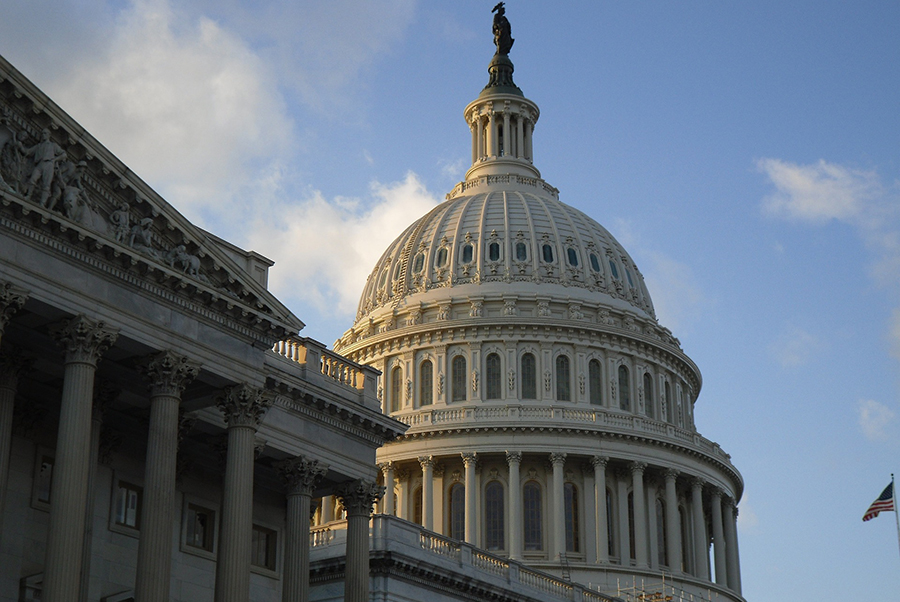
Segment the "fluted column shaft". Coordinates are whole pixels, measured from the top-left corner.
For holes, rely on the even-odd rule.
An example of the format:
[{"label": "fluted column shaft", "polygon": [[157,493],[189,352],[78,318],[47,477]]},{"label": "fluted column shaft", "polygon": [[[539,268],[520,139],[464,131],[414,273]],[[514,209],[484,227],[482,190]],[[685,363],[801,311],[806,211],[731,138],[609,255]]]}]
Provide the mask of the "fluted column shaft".
[{"label": "fluted column shaft", "polygon": [[552,466],[552,481],[553,489],[552,493],[553,531],[553,547],[551,550],[551,558],[557,558],[566,551],[565,514],[564,491],[564,473],[563,475],[566,454],[562,453],[553,453],[549,455]]},{"label": "fluted column shaft", "polygon": [[[5,498],[8,484],[13,422],[14,405],[18,384],[18,379],[24,363],[20,355],[2,354],[0,358],[0,538],[2,538],[2,518],[5,505]],[[2,333],[2,325],[0,325],[0,333]]]},{"label": "fluted column shaft", "polygon": [[726,556],[726,548],[727,544],[725,540],[722,519],[722,500],[721,491],[717,488],[713,488],[711,494],[711,516],[713,536],[715,571],[715,583],[725,586],[728,586]]},{"label": "fluted column shaft", "polygon": [[507,156],[512,154],[511,149],[510,113],[507,111],[503,111],[503,154]]},{"label": "fluted column shaft", "polygon": [[287,503],[285,538],[284,575],[282,590],[282,602],[309,602],[309,520],[312,494],[316,486],[328,470],[315,460],[308,460],[300,456],[277,463],[275,467],[285,484]]},{"label": "fluted column shaft", "polygon": [[96,366],[102,353],[116,341],[117,331],[106,328],[104,324],[79,315],[54,331],[55,336],[66,348],[65,368],[55,460],[51,487],[50,516],[43,587],[43,599],[49,602],[75,602],[79,596],[89,472],[93,391]]},{"label": "fluted column shaft", "polygon": [[522,531],[523,527],[521,486],[520,479],[520,467],[522,456],[521,452],[511,452],[507,451],[506,456],[509,472],[509,507],[508,511],[509,521],[509,557],[514,560],[522,558]]},{"label": "fluted column shaft", "polygon": [[521,114],[517,116],[516,123],[516,151],[515,156],[520,159],[524,157],[524,136],[523,119]]},{"label": "fluted column shaft", "polygon": [[249,595],[252,529],[255,434],[269,404],[263,400],[261,391],[245,384],[227,389],[218,406],[224,415],[228,429],[228,443],[223,492],[222,515],[216,581],[215,602],[247,602]]},{"label": "fluted column shaft", "polygon": [[673,573],[679,573],[682,569],[681,548],[681,534],[677,498],[676,481],[678,474],[678,470],[670,469],[665,472],[666,531],[666,539],[668,563],[669,567]]},{"label": "fluted column shaft", "polygon": [[135,595],[136,602],[168,602],[170,598],[172,528],[175,518],[176,463],[179,431],[179,410],[183,388],[199,373],[199,366],[180,355],[166,351],[148,358],[142,367],[146,377],[150,382],[150,419],[148,432],[143,499],[141,536],[139,543]]},{"label": "fluted column shaft", "polygon": [[708,557],[708,545],[703,508],[702,491],[704,483],[701,479],[697,478],[692,480],[692,512],[694,527],[694,541],[695,557],[694,570],[695,576],[704,579],[709,579],[710,575]]},{"label": "fluted column shaft", "polygon": [[476,161],[481,159],[486,154],[485,149],[485,127],[482,119],[480,117],[476,120],[477,154]]},{"label": "fluted column shaft", "polygon": [[646,498],[644,488],[644,471],[647,465],[638,461],[631,464],[634,512],[635,551],[636,565],[641,568],[649,567],[648,550]]},{"label": "fluted column shaft", "polygon": [[476,453],[461,453],[465,468],[465,542],[476,545],[476,479],[475,477]]},{"label": "fluted column shaft", "polygon": [[609,538],[607,513],[608,513],[606,493],[606,469],[608,462],[608,457],[598,456],[594,456],[591,460],[594,472],[595,502],[597,550],[597,555],[598,563],[605,564],[609,562],[609,552],[608,542]]},{"label": "fluted column shaft", "polygon": [[433,488],[434,484],[433,475],[433,470],[434,464],[432,456],[419,456],[418,459],[422,469],[422,477],[423,481],[422,488],[422,511],[423,526],[429,530],[433,530]]},{"label": "fluted column shaft", "polygon": [[386,492],[382,501],[383,513],[389,515],[394,515],[395,511],[394,502],[394,470],[392,462],[386,462],[379,465],[383,473]]},{"label": "fluted column shaft", "polygon": [[728,575],[729,587],[738,594],[742,593],[737,526],[737,509],[734,505],[734,501],[730,499],[726,505],[725,516],[724,520],[725,524],[727,547]]},{"label": "fluted column shaft", "polygon": [[617,481],[617,489],[618,523],[618,551],[620,559],[620,564],[624,566],[629,566],[631,554],[630,539],[630,531],[628,509],[627,472],[621,469],[616,473]]},{"label": "fluted column shaft", "polygon": [[359,480],[339,487],[338,493],[347,512],[347,539],[344,602],[369,602],[369,519],[372,509],[372,504],[384,494],[384,488],[373,483]]}]

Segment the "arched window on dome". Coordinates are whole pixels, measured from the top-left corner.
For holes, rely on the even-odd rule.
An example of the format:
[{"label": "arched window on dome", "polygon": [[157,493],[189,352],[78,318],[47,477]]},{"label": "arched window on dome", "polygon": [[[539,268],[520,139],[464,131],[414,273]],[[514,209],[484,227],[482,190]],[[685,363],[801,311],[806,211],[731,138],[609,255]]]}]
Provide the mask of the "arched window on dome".
[{"label": "arched window on dome", "polygon": [[658,564],[661,566],[669,566],[669,560],[668,556],[666,523],[667,519],[663,500],[657,498],[655,508],[657,533],[656,533],[658,557]]},{"label": "arched window on dome", "polygon": [[413,491],[413,522],[420,525],[423,525],[423,488],[420,486]]},{"label": "arched window on dome", "polygon": [[559,355],[556,359],[556,396],[558,401],[571,401],[570,370],[570,364],[568,356],[564,355]]},{"label": "arched window on dome", "polygon": [[602,272],[599,260],[596,254],[590,252],[589,258],[592,269],[596,272]]},{"label": "arched window on dome", "polygon": [[631,271],[628,267],[625,270],[628,283],[631,288],[635,288],[635,287],[632,276]]},{"label": "arched window on dome", "polygon": [[471,243],[467,243],[463,245],[461,255],[461,261],[464,265],[472,262],[474,258],[474,247]]},{"label": "arched window on dome", "polygon": [[619,279],[619,275],[617,267],[615,263],[612,259],[609,259],[609,264],[610,268],[613,278],[614,278],[618,280]]},{"label": "arched window on dome", "polygon": [[379,280],[378,288],[380,289],[385,287],[388,275],[389,275],[389,267],[388,265],[383,271]]},{"label": "arched window on dome", "polygon": [[565,526],[566,548],[566,552],[577,552],[580,550],[579,527],[578,491],[576,487],[573,483],[567,482],[564,486]]},{"label": "arched window on dome", "polygon": [[395,280],[399,280],[400,278],[402,265],[402,261],[398,261],[395,266],[394,271],[393,279]]},{"label": "arched window on dome", "polygon": [[677,421],[677,426],[683,427],[686,421],[684,417],[686,410],[684,406],[682,389],[679,387],[677,390],[677,411],[676,415]]},{"label": "arched window on dome", "polygon": [[414,257],[413,268],[413,273],[420,273],[424,268],[425,255],[424,252],[420,252]]},{"label": "arched window on dome", "polygon": [[526,261],[528,258],[528,252],[526,243],[522,242],[517,242],[515,246],[515,254],[516,260],[521,261]]},{"label": "arched window on dome", "polygon": [[453,358],[451,366],[451,400],[455,402],[458,401],[465,401],[467,397],[466,394],[466,359],[463,355],[458,355]]},{"label": "arched window on dome", "polygon": [[525,551],[538,551],[543,549],[542,520],[542,493],[540,485],[534,481],[527,481],[523,487],[523,542]]},{"label": "arched window on dome", "polygon": [[438,251],[436,255],[435,263],[436,267],[441,268],[446,266],[448,257],[448,251],[446,247],[441,247]]},{"label": "arched window on dome", "polygon": [[505,506],[504,499],[504,489],[502,484],[498,480],[493,480],[486,485],[485,492],[485,548],[492,551],[505,549],[504,510]]},{"label": "arched window on dome", "polygon": [[500,356],[496,353],[489,353],[486,358],[486,399],[491,400],[501,399],[502,380]]},{"label": "arched window on dome", "polygon": [[635,561],[636,557],[636,550],[635,523],[634,500],[634,493],[629,491],[627,498],[628,528],[630,559]]},{"label": "arched window on dome", "polygon": [[618,369],[619,401],[620,409],[626,411],[630,411],[631,407],[629,370],[626,366],[620,365]]},{"label": "arched window on dome", "polygon": [[395,412],[400,411],[402,404],[402,371],[399,366],[395,366],[391,371],[390,384],[390,411]]},{"label": "arched window on dome", "polygon": [[489,261],[495,261],[495,262],[500,260],[500,244],[497,242],[491,242],[488,247],[488,257]]},{"label": "arched window on dome", "polygon": [[615,556],[615,525],[613,509],[613,495],[611,490],[607,487],[606,491],[607,525],[607,552],[610,557]]},{"label": "arched window on dome", "polygon": [[420,364],[419,373],[419,400],[420,406],[424,406],[431,405],[433,400],[433,363],[429,360],[425,360]]},{"label": "arched window on dome", "polygon": [[653,379],[650,373],[644,371],[643,378],[643,385],[645,401],[645,413],[648,418],[654,418],[654,409],[655,401],[653,389]]},{"label": "arched window on dome", "polygon": [[542,258],[544,262],[549,263],[553,263],[554,259],[553,251],[553,247],[549,244],[543,244],[542,247]]},{"label": "arched window on dome", "polygon": [[667,379],[664,384],[664,392],[667,405],[667,413],[666,420],[671,424],[675,424],[675,407],[674,401],[671,394],[671,387]]},{"label": "arched window on dome", "polygon": [[449,536],[454,539],[463,540],[465,535],[465,486],[460,483],[456,483],[451,486],[449,494]]},{"label": "arched window on dome", "polygon": [[523,399],[537,399],[537,380],[536,359],[533,353],[524,353],[521,359],[521,395]]},{"label": "arched window on dome", "polygon": [[573,267],[578,267],[579,263],[577,253],[574,248],[568,246],[567,251],[567,259],[569,264]]},{"label": "arched window on dome", "polygon": [[601,364],[597,359],[592,359],[589,363],[589,389],[590,403],[593,405],[602,405],[602,390],[603,386]]}]

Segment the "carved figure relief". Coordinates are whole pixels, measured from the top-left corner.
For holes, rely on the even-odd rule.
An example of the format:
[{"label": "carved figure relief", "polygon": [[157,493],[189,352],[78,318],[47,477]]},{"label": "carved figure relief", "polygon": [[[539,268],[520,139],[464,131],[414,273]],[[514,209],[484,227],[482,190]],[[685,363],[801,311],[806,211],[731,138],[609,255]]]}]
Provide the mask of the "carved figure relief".
[{"label": "carved figure relief", "polygon": [[544,374],[544,381],[545,391],[550,392],[552,385],[552,374],[548,369]]},{"label": "carved figure relief", "polygon": [[516,382],[516,375],[515,370],[511,369],[508,372],[508,388],[511,392],[515,390]]},{"label": "carved figure relief", "polygon": [[477,394],[478,390],[479,380],[479,374],[477,370],[472,371],[472,390],[473,394]]}]

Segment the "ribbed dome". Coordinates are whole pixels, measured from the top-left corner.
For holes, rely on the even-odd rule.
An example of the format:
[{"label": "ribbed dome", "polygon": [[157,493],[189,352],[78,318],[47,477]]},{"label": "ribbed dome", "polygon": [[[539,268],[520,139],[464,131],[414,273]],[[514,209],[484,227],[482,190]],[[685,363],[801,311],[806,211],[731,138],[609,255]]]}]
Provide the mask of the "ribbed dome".
[{"label": "ribbed dome", "polygon": [[642,276],[626,251],[606,229],[585,214],[559,201],[557,191],[539,179],[512,175],[508,176],[486,176],[460,184],[443,203],[408,227],[387,249],[371,272],[360,301],[357,322],[382,314],[381,308],[398,309],[418,302],[439,303],[442,298],[510,296],[525,297],[546,297],[553,300],[603,306],[635,313],[637,317],[655,319],[653,306]]}]

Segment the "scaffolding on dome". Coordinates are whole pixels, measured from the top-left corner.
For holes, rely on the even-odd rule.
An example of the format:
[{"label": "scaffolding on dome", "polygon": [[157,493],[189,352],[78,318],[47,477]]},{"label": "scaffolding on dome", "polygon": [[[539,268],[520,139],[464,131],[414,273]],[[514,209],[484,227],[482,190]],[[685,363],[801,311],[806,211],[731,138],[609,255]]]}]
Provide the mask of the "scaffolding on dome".
[{"label": "scaffolding on dome", "polygon": [[633,579],[630,586],[624,584],[618,579],[615,593],[609,591],[601,593],[612,596],[615,600],[625,602],[712,602],[722,599],[717,592],[709,590],[704,594],[698,594],[686,591],[676,586],[666,582],[665,575],[663,575],[661,581],[649,581]]}]

